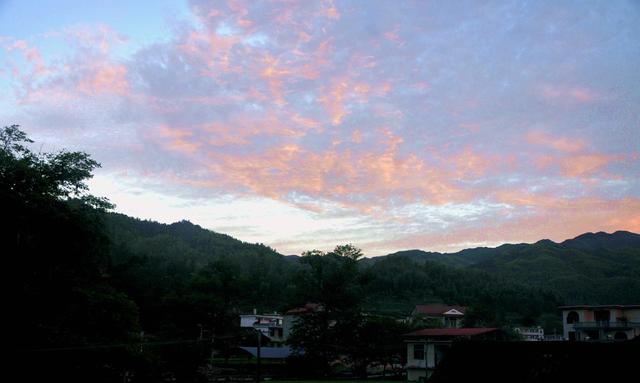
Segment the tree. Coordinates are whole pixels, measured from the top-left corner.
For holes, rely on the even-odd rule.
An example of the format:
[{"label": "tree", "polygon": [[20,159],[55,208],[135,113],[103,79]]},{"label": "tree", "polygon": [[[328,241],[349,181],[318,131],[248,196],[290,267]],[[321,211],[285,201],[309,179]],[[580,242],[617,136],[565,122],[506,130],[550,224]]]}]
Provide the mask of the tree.
[{"label": "tree", "polygon": [[296,288],[300,302],[313,302],[318,304],[318,309],[304,314],[295,323],[289,343],[297,351],[308,360],[313,360],[317,369],[326,376],[330,372],[331,363],[343,357],[347,357],[352,348],[357,333],[356,329],[361,326],[363,319],[360,309],[360,305],[364,297],[362,287],[359,283],[359,274],[357,261],[362,255],[361,250],[352,245],[342,245],[335,248],[332,252],[326,253],[316,250],[305,252],[300,260],[304,267],[299,273]]},{"label": "tree", "polygon": [[113,288],[109,281],[108,241],[102,226],[103,211],[113,206],[107,200],[90,195],[85,181],[92,176],[92,171],[100,165],[87,154],[81,152],[33,153],[28,146],[33,142],[16,124],[0,129],[0,210],[4,221],[3,242],[6,257],[12,264],[11,270],[18,278],[16,295],[21,306],[11,314],[22,337],[20,343],[25,347],[62,346],[128,339],[129,334],[137,329],[137,307],[125,294]]}]

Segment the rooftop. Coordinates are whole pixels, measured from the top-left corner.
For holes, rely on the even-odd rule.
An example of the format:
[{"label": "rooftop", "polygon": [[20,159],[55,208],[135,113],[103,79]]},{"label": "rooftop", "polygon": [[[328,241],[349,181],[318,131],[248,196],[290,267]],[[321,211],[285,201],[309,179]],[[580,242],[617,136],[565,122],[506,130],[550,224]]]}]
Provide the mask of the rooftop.
[{"label": "rooftop", "polygon": [[454,310],[458,311],[464,315],[467,307],[454,305],[434,304],[430,304],[428,305],[416,305],[414,311],[414,312],[419,314],[434,315],[442,315],[450,310]]}]

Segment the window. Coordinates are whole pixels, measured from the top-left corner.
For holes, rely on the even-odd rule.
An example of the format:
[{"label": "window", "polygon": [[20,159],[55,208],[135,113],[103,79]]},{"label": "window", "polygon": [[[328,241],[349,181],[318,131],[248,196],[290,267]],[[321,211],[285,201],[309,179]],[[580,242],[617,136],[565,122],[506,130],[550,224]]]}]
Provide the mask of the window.
[{"label": "window", "polygon": [[418,360],[424,360],[424,344],[414,344],[413,349],[413,359]]},{"label": "window", "polygon": [[599,310],[594,312],[596,322],[608,322],[610,319],[610,311],[608,310]]},{"label": "window", "polygon": [[567,324],[573,324],[579,322],[579,317],[577,312],[573,311],[572,311],[568,313],[566,321],[567,321]]}]

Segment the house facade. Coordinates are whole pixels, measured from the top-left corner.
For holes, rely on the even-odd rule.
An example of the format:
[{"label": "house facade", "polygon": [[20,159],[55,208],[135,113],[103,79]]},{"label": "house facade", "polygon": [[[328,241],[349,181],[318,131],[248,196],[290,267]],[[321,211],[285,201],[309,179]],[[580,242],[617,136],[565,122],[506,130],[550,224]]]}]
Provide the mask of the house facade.
[{"label": "house facade", "polygon": [[537,327],[517,327],[513,329],[524,341],[544,341],[545,339],[544,329],[539,326]]},{"label": "house facade", "polygon": [[563,336],[565,340],[574,341],[598,341],[629,340],[640,336],[640,305],[577,305],[573,306],[563,306],[559,308],[562,310],[563,326]]},{"label": "house facade", "polygon": [[438,327],[454,328],[458,328],[462,327],[462,322],[467,308],[463,306],[436,304],[430,304],[428,305],[416,305],[408,319],[409,322],[424,321],[430,321]]},{"label": "house facade", "polygon": [[240,314],[240,327],[247,328],[253,328],[261,332],[265,336],[269,338],[271,342],[278,343],[282,343],[287,339],[284,337],[283,320],[283,316],[277,313],[269,314],[258,314],[254,312],[253,314]]},{"label": "house facade", "polygon": [[418,330],[404,335],[404,341],[406,345],[407,355],[407,361],[406,368],[408,381],[418,381],[422,379],[429,379],[437,366],[443,358],[454,341],[465,339],[497,339],[499,330],[495,328],[430,328],[428,329]]}]

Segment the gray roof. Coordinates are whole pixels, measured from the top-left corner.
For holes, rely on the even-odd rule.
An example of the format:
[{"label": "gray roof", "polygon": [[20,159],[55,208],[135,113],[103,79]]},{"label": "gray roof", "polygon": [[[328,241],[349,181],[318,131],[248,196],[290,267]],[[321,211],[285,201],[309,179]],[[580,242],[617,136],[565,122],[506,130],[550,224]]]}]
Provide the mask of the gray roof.
[{"label": "gray roof", "polygon": [[[261,358],[268,359],[284,359],[290,356],[293,353],[289,347],[261,347]],[[255,357],[257,356],[257,347],[239,347],[248,352]]]}]

